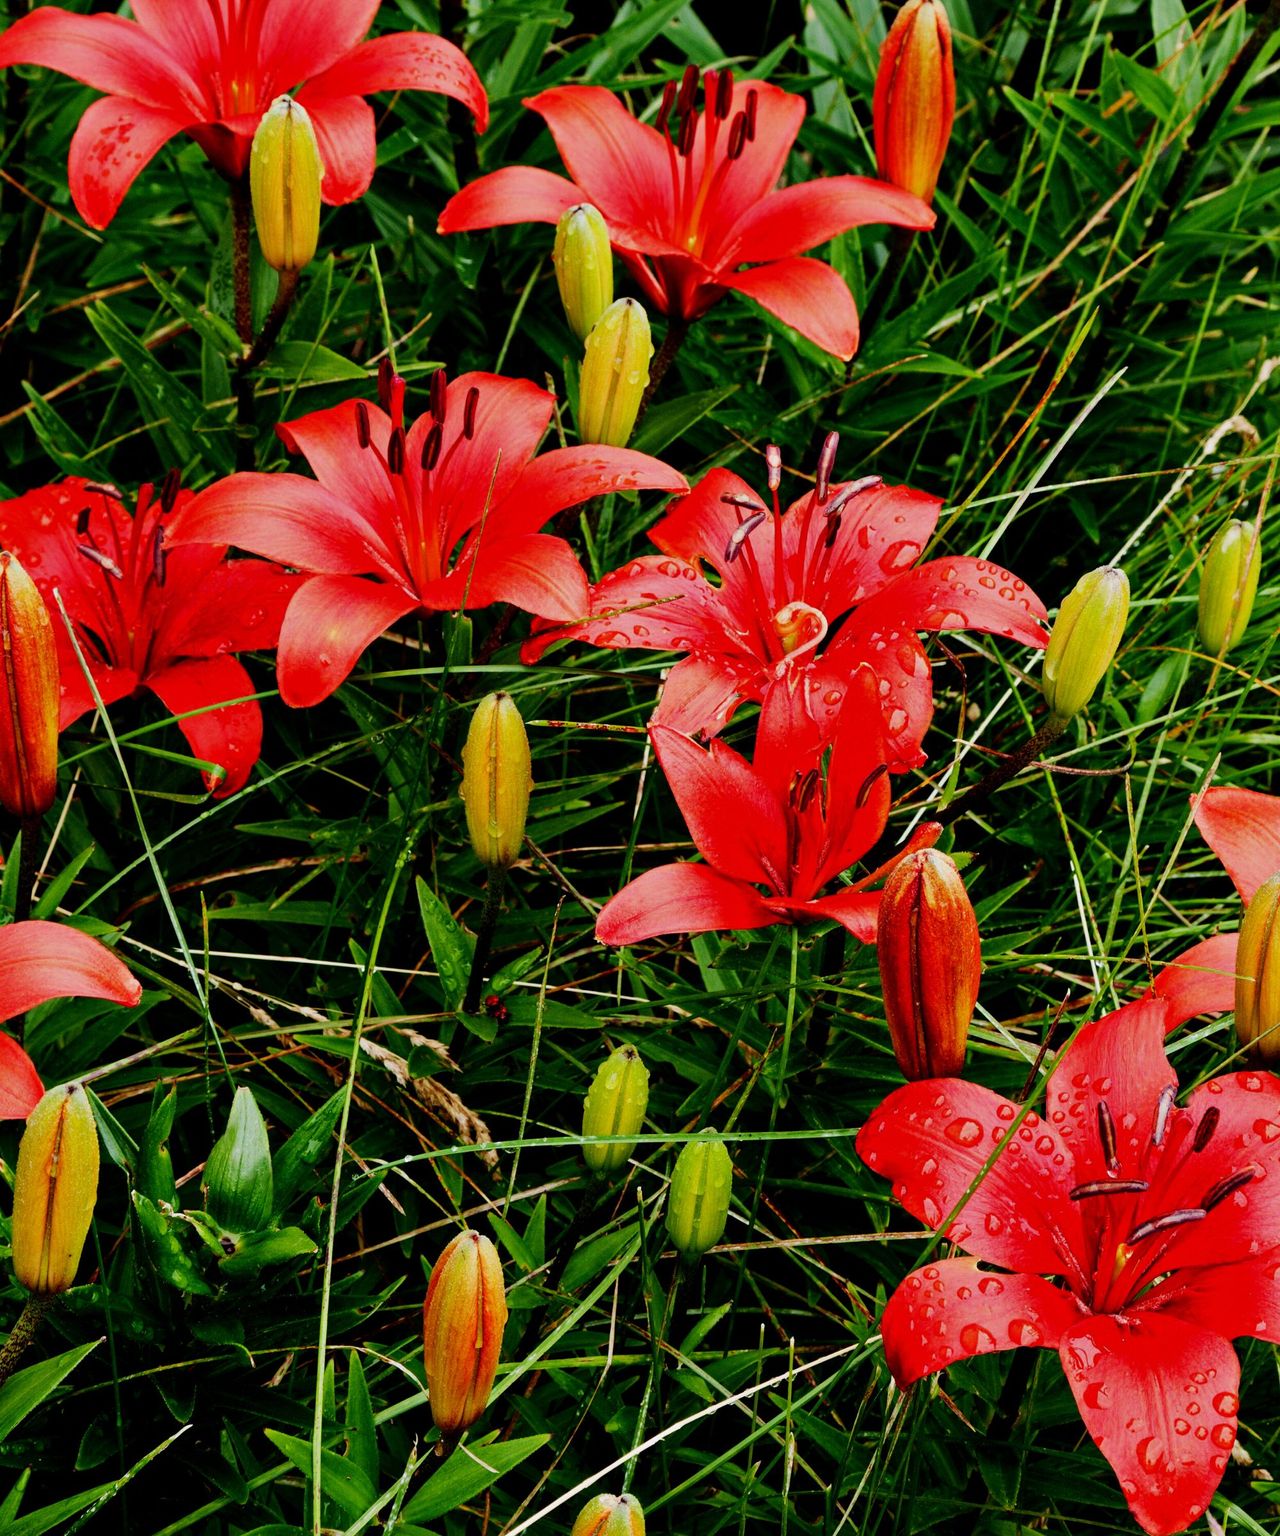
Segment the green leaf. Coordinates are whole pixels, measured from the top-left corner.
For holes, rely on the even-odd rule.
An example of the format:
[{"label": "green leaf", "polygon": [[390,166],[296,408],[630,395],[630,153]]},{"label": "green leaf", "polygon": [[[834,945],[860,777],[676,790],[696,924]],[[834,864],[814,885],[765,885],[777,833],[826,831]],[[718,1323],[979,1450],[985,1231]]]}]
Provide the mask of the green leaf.
[{"label": "green leaf", "polygon": [[[372,1481],[356,1463],[327,1448],[321,1451],[321,1479],[323,1496],[338,1505],[350,1520],[358,1519],[376,1501],[377,1495]],[[309,1481],[312,1471],[312,1449],[310,1441],[297,1438],[273,1429],[266,1429],[266,1436]]]},{"label": "green leaf", "polygon": [[345,1090],[340,1088],[298,1127],[276,1154],[273,1164],[276,1216],[282,1214],[313,1168],[330,1147],[341,1113]]},{"label": "green leaf", "polygon": [[219,1265],[219,1272],[229,1280],[255,1279],[263,1269],[316,1252],[316,1243],[298,1227],[286,1227],[277,1232],[255,1234],[243,1240],[235,1252],[222,1259]]},{"label": "green leaf", "polygon": [[65,1529],[65,1522],[73,1516],[93,1504],[114,1488],[114,1483],[105,1483],[38,1510],[30,1513],[5,1526],[5,1536],[42,1536],[46,1533],[61,1528]]},{"label": "green leaf", "polygon": [[270,1221],[273,1207],[273,1180],[270,1147],[266,1126],[251,1089],[245,1086],[237,1089],[225,1133],[213,1148],[206,1165],[203,1182],[206,1193],[206,1208],[211,1218],[220,1226],[232,1232],[257,1232]]},{"label": "green leaf", "polygon": [[471,964],[474,942],[422,878],[418,877],[415,883],[425,936],[430,947],[448,1006],[458,1008],[464,996]]},{"label": "green leaf", "polygon": [[23,1419],[48,1398],[65,1378],[102,1340],[94,1340],[14,1373],[0,1389],[0,1443],[4,1440]]},{"label": "green leaf", "polygon": [[548,1442],[551,1437],[545,1433],[499,1443],[491,1438],[475,1444],[461,1445],[404,1508],[402,1518],[409,1522],[424,1522],[436,1519],[474,1498]]},{"label": "green leaf", "polygon": [[338,382],[350,380],[365,381],[366,371],[361,365],[318,343],[298,340],[279,342],[263,364],[263,371],[299,381],[316,382]]},{"label": "green leaf", "polygon": [[702,391],[655,405],[646,415],[630,446],[636,450],[656,456],[720,404],[738,392],[738,385],[731,384],[720,388]]},{"label": "green leaf", "polygon": [[53,406],[43,399],[25,378],[20,383],[30,402],[27,418],[43,449],[64,474],[81,475],[91,478],[95,472],[88,447],[70,425],[66,423]]},{"label": "green leaf", "polygon": [[380,1464],[377,1435],[371,1398],[358,1351],[352,1350],[350,1354],[346,1408],[347,1458],[360,1468],[372,1486],[378,1487]]},{"label": "green leaf", "polygon": [[93,1110],[103,1148],[113,1163],[127,1174],[132,1175],[138,1155],[137,1145],[103,1103],[91,1087],[86,1089],[89,1101]]}]

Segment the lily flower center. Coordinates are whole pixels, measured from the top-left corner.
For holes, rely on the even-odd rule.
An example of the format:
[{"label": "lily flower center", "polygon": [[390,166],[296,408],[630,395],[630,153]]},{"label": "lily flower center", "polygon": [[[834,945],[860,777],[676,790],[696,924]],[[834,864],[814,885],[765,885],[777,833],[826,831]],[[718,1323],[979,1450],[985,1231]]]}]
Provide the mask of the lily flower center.
[{"label": "lily flower center", "polygon": [[[676,243],[682,244],[694,258],[702,255],[712,222],[704,218],[732,166],[755,136],[757,91],[748,91],[744,107],[732,116],[717,154],[721,124],[729,120],[733,97],[733,70],[707,70],[702,78],[705,107],[700,113],[696,106],[699,77],[697,69],[689,64],[678,87],[674,80],[666,82],[656,124],[666,143],[672,187]],[[698,124],[703,126],[701,165],[697,165]]]},{"label": "lily flower center", "polygon": [[818,609],[800,601],[793,601],[774,614],[773,623],[785,657],[792,657],[813,651],[827,635],[828,623],[825,615]]},{"label": "lily flower center", "polygon": [[95,533],[92,505],[82,508],[76,521],[77,553],[105,574],[97,589],[106,600],[99,607],[99,621],[85,626],[103,662],[146,676],[150,668],[152,648],[160,621],[161,590],[165,586],[167,557],[162,519],[174,506],[179,488],[179,471],[171,470],[166,476],[155,501],[151,485],[141,486],[127,541],[123,540],[110,504],[120,498],[116,488],[104,485],[86,485],[86,492],[103,498],[102,515]]},{"label": "lily flower center", "polygon": [[222,117],[234,117],[253,112],[275,93],[260,75],[262,25],[268,0],[205,0],[215,31],[219,58],[210,64],[209,78],[218,112]]}]

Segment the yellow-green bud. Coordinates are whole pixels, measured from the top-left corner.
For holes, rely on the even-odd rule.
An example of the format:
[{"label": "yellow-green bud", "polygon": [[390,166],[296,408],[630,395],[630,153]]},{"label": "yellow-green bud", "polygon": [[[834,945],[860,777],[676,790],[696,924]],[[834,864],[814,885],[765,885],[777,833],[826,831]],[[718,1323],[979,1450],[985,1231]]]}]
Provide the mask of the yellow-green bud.
[{"label": "yellow-green bud", "polygon": [[[642,1126],[648,1102],[649,1071],[633,1045],[622,1045],[601,1064],[585,1097],[583,1108],[582,1133],[584,1137],[636,1135]],[[635,1141],[583,1145],[583,1155],[588,1167],[597,1172],[612,1172],[625,1164],[635,1150]]]},{"label": "yellow-green bud", "polygon": [[584,203],[568,208],[557,223],[553,251],[553,259],[560,295],[569,324],[580,342],[585,342],[594,325],[613,302],[614,271],[608,229],[603,217],[594,206]]},{"label": "yellow-green bud", "polygon": [[653,351],[649,321],[643,306],[631,298],[616,301],[604,311],[587,338],[579,382],[579,434],[582,442],[624,447],[630,438],[649,377],[649,366]]},{"label": "yellow-green bud", "polygon": [[16,1279],[35,1295],[51,1295],[67,1290],[73,1283],[94,1210],[99,1175],[99,1145],[93,1111],[83,1086],[73,1083],[48,1090],[31,1113],[20,1144],[14,1190],[12,1229],[12,1255]]},{"label": "yellow-green bud", "polygon": [[583,1508],[572,1527],[571,1536],[645,1536],[645,1522],[642,1508],[634,1496],[626,1494],[619,1496],[603,1494],[593,1499]]},{"label": "yellow-green bud", "polygon": [[424,1362],[430,1412],[443,1437],[451,1439],[476,1422],[485,1410],[496,1373],[508,1313],[500,1259],[490,1239],[468,1229],[448,1243],[433,1268],[424,1305]]},{"label": "yellow-green bud", "polygon": [[1214,538],[1206,554],[1201,575],[1198,614],[1198,634],[1203,647],[1214,656],[1222,656],[1240,641],[1250,620],[1260,575],[1260,545],[1254,525],[1241,521],[1229,521]]},{"label": "yellow-green bud", "polygon": [[1235,1017],[1237,1037],[1253,1058],[1273,1066],[1280,1061],[1280,872],[1260,886],[1249,903],[1240,928],[1236,958]]},{"label": "yellow-green bud", "polygon": [[697,1259],[719,1241],[726,1226],[732,1186],[732,1165],[728,1152],[720,1138],[710,1133],[686,1144],[676,1162],[667,1197],[665,1221],[673,1245],[685,1260]]},{"label": "yellow-green bud", "polygon": [[250,187],[258,240],[264,259],[277,271],[299,273],[314,257],[318,239],[321,203],[320,189],[324,170],[314,129],[306,109],[287,95],[278,96],[262,117],[253,139],[250,160]]},{"label": "yellow-green bud", "polygon": [[1129,583],[1124,571],[1116,567],[1103,567],[1086,574],[1063,601],[1049,639],[1043,666],[1043,692],[1051,713],[1061,719],[1071,719],[1087,705],[1114,658],[1125,627],[1129,604]]},{"label": "yellow-green bud", "polygon": [[483,697],[472,719],[463,752],[462,792],[469,834],[476,856],[489,869],[506,869],[517,860],[522,844],[532,781],[530,748],[522,717],[511,696],[501,691]]}]

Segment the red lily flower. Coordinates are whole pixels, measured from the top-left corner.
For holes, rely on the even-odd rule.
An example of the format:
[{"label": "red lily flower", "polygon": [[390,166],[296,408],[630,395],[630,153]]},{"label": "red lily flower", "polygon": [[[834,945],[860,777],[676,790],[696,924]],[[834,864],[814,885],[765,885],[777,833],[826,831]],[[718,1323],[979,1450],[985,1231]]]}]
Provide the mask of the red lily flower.
[{"label": "red lily flower", "polygon": [[386,375],[381,383],[385,410],[351,400],[277,428],[288,448],[305,455],[318,481],[293,474],[237,474],[200,493],[174,521],[174,542],[224,540],[312,573],[290,602],[279,638],[279,687],[286,704],[305,707],[326,698],[347,676],[366,647],[396,621],[415,610],[453,611],[507,601],[530,612],[565,617],[583,611],[587,590],[585,576],[565,540],[538,531],[556,512],[601,493],[646,488],[683,492],[684,478],[656,459],[631,450],[585,445],[533,456],[552,416],[554,397],[529,382],[480,373],[464,374],[446,386],[442,370],[432,381],[432,409],[404,428],[404,380]]},{"label": "red lily flower", "polygon": [[[711,471],[648,535],[664,554],[633,560],[592,587],[588,619],[563,627],[538,623],[522,655],[532,661],[554,640],[572,635],[603,647],[685,650],[690,654],[671,670],[653,720],[686,733],[716,734],[742,701],[786,693],[798,735],[830,739],[854,670],[866,665],[877,679],[889,769],[900,771],[925,761],[920,745],[932,715],[931,667],[914,631],[969,628],[1002,634],[1043,649],[1045,608],[1025,583],[991,562],[959,556],[913,565],[934,531],[940,499],[905,487],[887,487],[877,478],[832,485],[820,466],[819,485],[780,515],[776,472],[771,472],[773,515],[745,482],[724,468]],[[823,453],[823,467],[834,458],[834,433]],[[701,561],[714,568],[718,586],[703,575]]]},{"label": "red lily flower", "polygon": [[168,514],[192,499],[170,478],[157,496],[144,484],[132,517],[115,489],[72,478],[0,504],[0,544],[16,552],[46,597],[57,631],[61,690],[60,730],[95,707],[93,695],[51,594],[59,590],[104,705],[148,689],[173,713],[193,753],[221,770],[203,776],[214,795],[227,796],[244,785],[261,751],[262,723],[253,681],[231,651],[274,646],[285,605],[299,579],[264,561],[224,560],[225,548],[209,546],[170,552]]},{"label": "red lily flower", "polygon": [[379,10],[380,0],[345,0],[337,7],[322,0],[133,0],[134,21],[110,14],[82,15],[44,6],[17,20],[0,38],[0,65],[43,65],[109,94],[86,109],[71,142],[68,171],[72,201],[89,224],[101,230],[111,221],[134,178],[168,140],[184,131],[198,142],[219,172],[238,181],[246,170],[252,138],[262,115],[277,95],[294,90],[311,115],[325,167],[321,196],[330,204],[350,202],[366,192],[375,168],[374,114],[363,98],[370,93],[408,89],[441,93],[465,103],[483,133],[489,113],[485,93],[471,64],[456,47],[438,36],[400,32],[361,42]]},{"label": "red lily flower", "polygon": [[[47,921],[31,920],[0,927],[0,1021],[12,1018],[56,997],[95,997],[134,1007],[141,996],[141,987],[122,962],[102,943],[78,930]],[[0,1033],[0,1119],[26,1119],[43,1094],[44,1087],[30,1058],[12,1037]]]},{"label": "red lily flower", "polygon": [[[900,1386],[972,1356],[1023,1345],[1057,1349],[1087,1429],[1113,1468],[1135,1519],[1153,1536],[1181,1531],[1205,1510],[1224,1470],[1237,1432],[1239,1365],[1229,1339],[1243,1335],[1280,1340],[1280,1080],[1263,1072],[1235,1072],[1201,1083],[1177,1109],[1177,1081],[1162,1049],[1170,1005],[1157,998],[1088,1024],[1058,1060],[1048,1082],[1044,1116],[1028,1112],[1013,1137],[1007,1134],[1022,1108],[985,1088],[955,1079],[924,1080],[892,1092],[858,1135],[857,1150],[871,1168],[894,1181],[894,1195],[909,1211],[973,1257],[937,1260],[908,1276],[890,1299],[881,1322],[887,1360]],[[975,1261],[1002,1266],[1013,1273],[987,1274]]]},{"label": "red lily flower", "polygon": [[596,938],[609,945],[631,944],[663,934],[755,929],[777,924],[834,919],[864,943],[874,941],[881,893],[866,890],[909,852],[935,842],[941,828],[928,823],[890,861],[860,881],[822,898],[816,894],[877,842],[885,826],[890,802],[889,783],[875,731],[866,729],[867,712],[875,710],[873,682],[864,671],[854,683],[855,695],[842,715],[825,777],[817,754],[798,757],[785,715],[766,713],[760,721],[754,764],[718,740],[705,751],[671,728],[656,724],[650,730],[654,749],[695,844],[707,863],[672,863],[643,873],[608,902],[597,918]]},{"label": "red lily flower", "polygon": [[683,323],[695,320],[732,289],[750,298],[823,349],[847,361],[858,348],[858,319],[849,287],[830,266],[800,254],[855,226],[876,222],[930,229],[935,217],[922,200],[884,182],[850,175],[827,178],[775,189],[807,109],[803,99],[761,81],[733,81],[732,70],[705,72],[705,111],[697,112],[697,71],[690,65],[678,90],[673,80],[666,87],[656,129],[639,122],[609,90],[590,86],[557,86],[523,102],[545,119],[572,180],[532,167],[508,167],[476,180],[451,199],[440,216],[438,232],[449,233],[531,221],[555,223],[568,207],[588,201],[604,215],[614,248],[657,310]]},{"label": "red lily flower", "polygon": [[1192,800],[1193,818],[1199,830],[1223,864],[1245,903],[1250,901],[1260,885],[1280,870],[1280,796],[1234,787],[1211,787]]}]

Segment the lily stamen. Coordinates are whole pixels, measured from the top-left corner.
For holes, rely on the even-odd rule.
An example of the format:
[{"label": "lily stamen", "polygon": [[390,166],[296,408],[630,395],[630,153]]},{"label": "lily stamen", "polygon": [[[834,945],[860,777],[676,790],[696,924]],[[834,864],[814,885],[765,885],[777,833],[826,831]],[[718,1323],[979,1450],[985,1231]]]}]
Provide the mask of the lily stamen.
[{"label": "lily stamen", "polygon": [[1260,1176],[1260,1170],[1250,1167],[1227,1177],[1214,1184],[1202,1198],[1201,1205],[1206,1212],[1210,1212],[1236,1192]]},{"label": "lily stamen", "polygon": [[1215,1107],[1210,1107],[1205,1113],[1197,1127],[1192,1147],[1193,1153],[1198,1153],[1204,1150],[1212,1139],[1220,1119],[1221,1112]]},{"label": "lily stamen", "polygon": [[1121,1180],[1120,1179],[1088,1181],[1075,1186],[1068,1192],[1068,1198],[1074,1202],[1101,1196],[1116,1194],[1139,1194],[1147,1192],[1151,1186],[1148,1181],[1139,1179]]},{"label": "lily stamen", "polygon": [[1132,1248],[1149,1237],[1163,1231],[1203,1220],[1207,1214],[1205,1209],[1197,1207],[1180,1209],[1142,1223],[1133,1230],[1125,1240],[1124,1247]]}]

